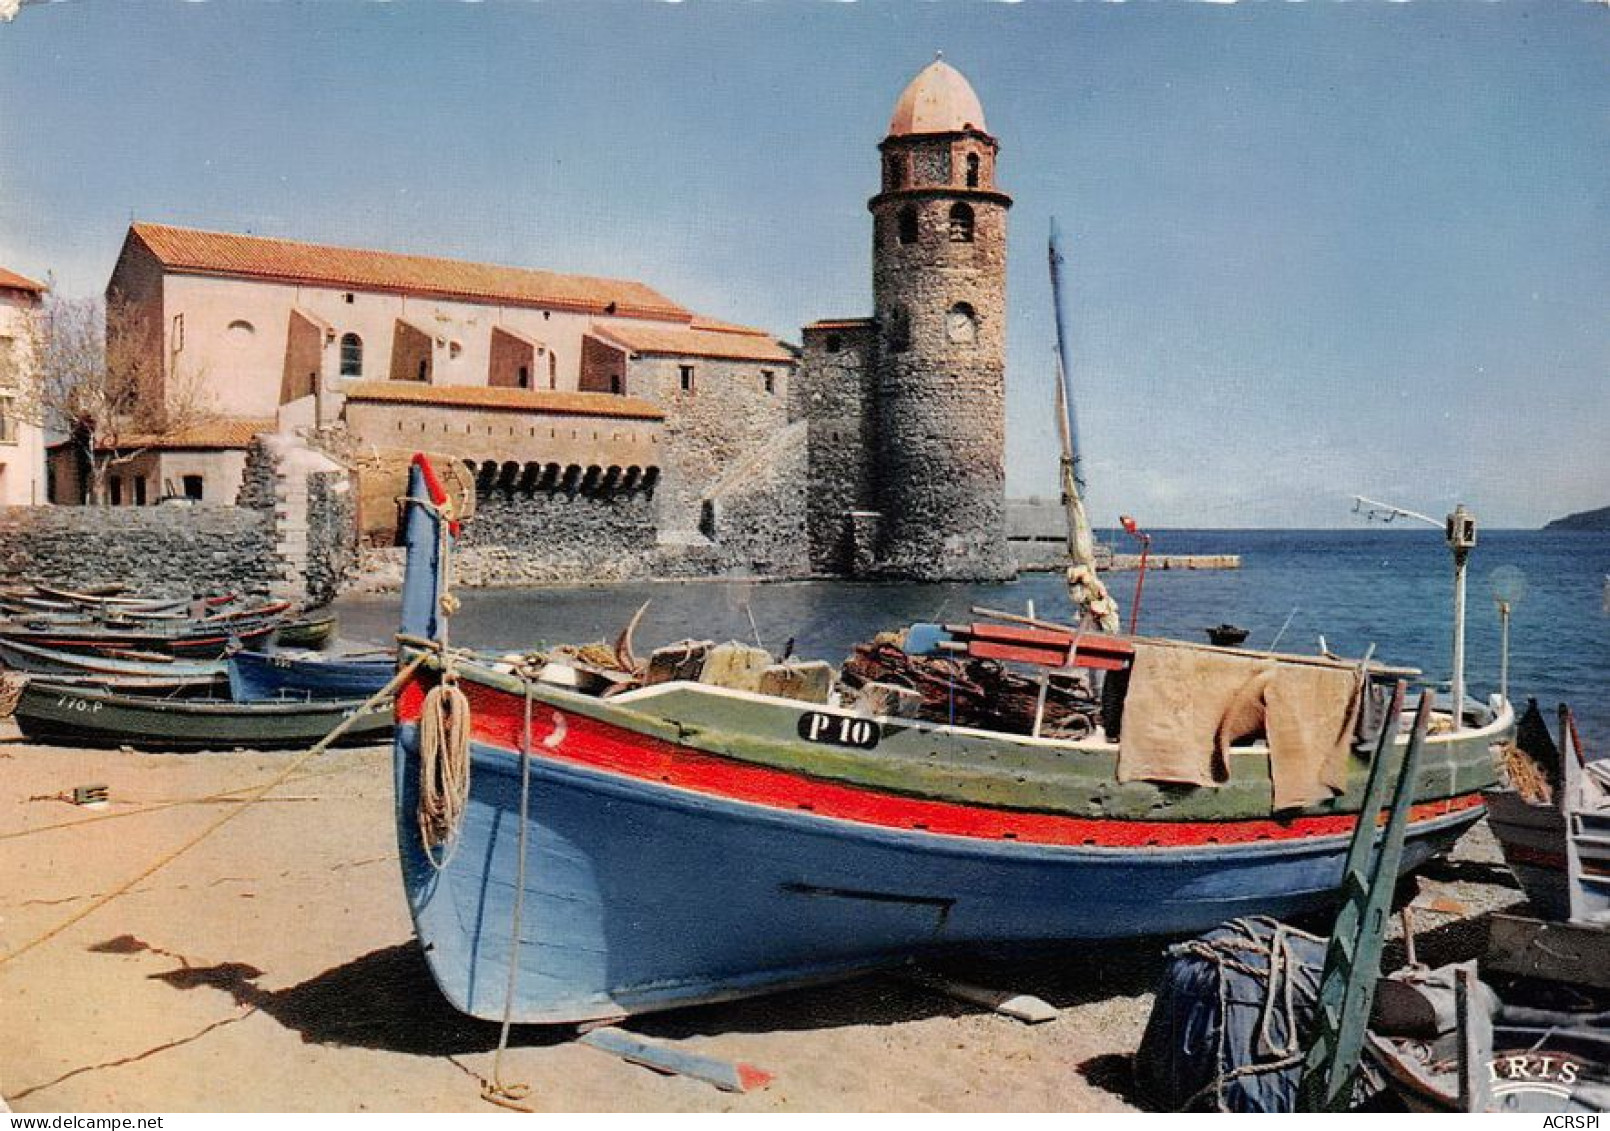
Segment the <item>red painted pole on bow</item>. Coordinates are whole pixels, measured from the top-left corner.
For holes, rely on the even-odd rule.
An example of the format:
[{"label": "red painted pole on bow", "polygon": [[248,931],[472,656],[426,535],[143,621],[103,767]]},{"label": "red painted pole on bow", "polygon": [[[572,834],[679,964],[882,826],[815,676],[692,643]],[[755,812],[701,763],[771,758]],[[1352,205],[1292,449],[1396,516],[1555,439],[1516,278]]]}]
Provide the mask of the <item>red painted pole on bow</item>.
[{"label": "red painted pole on bow", "polygon": [[1137,581],[1134,598],[1132,603],[1129,632],[1133,636],[1137,630],[1143,588],[1148,559],[1151,536],[1140,529],[1132,516],[1120,515],[1120,522],[1125,532],[1140,542],[1141,550]]}]

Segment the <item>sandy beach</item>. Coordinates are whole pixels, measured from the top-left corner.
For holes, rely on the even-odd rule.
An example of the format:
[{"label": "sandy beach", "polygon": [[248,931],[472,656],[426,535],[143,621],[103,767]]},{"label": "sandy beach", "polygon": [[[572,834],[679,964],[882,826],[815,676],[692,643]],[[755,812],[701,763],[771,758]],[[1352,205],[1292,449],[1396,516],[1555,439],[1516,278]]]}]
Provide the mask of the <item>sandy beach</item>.
[{"label": "sandy beach", "polygon": [[[283,771],[295,754],[232,753],[165,755],[21,745],[5,719],[0,750],[0,1092],[16,1111],[492,1110],[481,1098],[482,1079],[492,1076],[499,1027],[456,1014],[434,987],[414,940],[396,872],[389,748],[368,747],[322,755],[255,806],[217,795],[250,791]],[[752,1064],[776,1075],[768,1087],[740,1095],[637,1067],[574,1041],[574,1028],[516,1028],[503,1062],[503,1080],[530,1085],[524,1104],[535,1110],[1127,1110],[1141,1103],[1129,1090],[1129,1061],[1149,1013],[1163,943],[1141,941],[1062,949],[1052,957],[951,965],[944,972],[972,982],[1039,996],[1060,1011],[1050,1023],[1029,1025],[962,1003],[890,974],[762,998],[632,1019],[625,1028],[658,1042]],[[1520,901],[1483,824],[1422,876],[1420,900],[1472,914]],[[1418,913],[1421,960],[1448,961],[1478,954],[1485,934],[1481,921],[1430,909]],[[222,829],[133,889],[24,953],[17,953],[231,812],[239,812]],[[107,785],[111,804],[100,811],[71,804],[73,786]]]}]

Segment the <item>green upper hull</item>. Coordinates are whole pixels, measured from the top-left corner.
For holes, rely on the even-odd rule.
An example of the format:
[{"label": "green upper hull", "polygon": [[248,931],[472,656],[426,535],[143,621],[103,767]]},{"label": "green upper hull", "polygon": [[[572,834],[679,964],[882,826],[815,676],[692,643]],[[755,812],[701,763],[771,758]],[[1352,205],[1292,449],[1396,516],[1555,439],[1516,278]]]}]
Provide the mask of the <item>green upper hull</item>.
[{"label": "green upper hull", "polygon": [[[931,799],[1093,818],[1167,821],[1248,820],[1270,817],[1273,794],[1267,745],[1231,748],[1229,782],[1213,787],[1117,781],[1118,744],[1098,738],[1074,741],[1032,738],[896,718],[872,719],[877,744],[870,750],[810,742],[801,737],[801,718],[808,713],[858,721],[852,712],[694,683],[679,682],[638,689],[605,701],[536,682],[530,686],[533,698],[646,735],[739,761]],[[1427,802],[1471,794],[1496,784],[1493,748],[1513,734],[1513,715],[1508,709],[1483,728],[1432,736],[1426,744],[1414,801]],[[1281,815],[1321,815],[1354,812],[1360,807],[1368,769],[1367,759],[1353,755],[1346,792],[1330,800]],[[522,695],[523,681],[476,665],[460,663],[457,669],[462,678]]]}]

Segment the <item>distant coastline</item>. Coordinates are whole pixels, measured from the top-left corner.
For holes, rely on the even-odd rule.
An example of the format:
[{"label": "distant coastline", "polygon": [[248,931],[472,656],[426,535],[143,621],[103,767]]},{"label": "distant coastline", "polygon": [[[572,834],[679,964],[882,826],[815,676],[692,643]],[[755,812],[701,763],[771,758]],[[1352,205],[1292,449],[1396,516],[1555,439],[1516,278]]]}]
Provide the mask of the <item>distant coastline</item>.
[{"label": "distant coastline", "polygon": [[1548,522],[1543,529],[1549,530],[1596,531],[1610,531],[1610,505],[1599,509],[1574,513]]}]

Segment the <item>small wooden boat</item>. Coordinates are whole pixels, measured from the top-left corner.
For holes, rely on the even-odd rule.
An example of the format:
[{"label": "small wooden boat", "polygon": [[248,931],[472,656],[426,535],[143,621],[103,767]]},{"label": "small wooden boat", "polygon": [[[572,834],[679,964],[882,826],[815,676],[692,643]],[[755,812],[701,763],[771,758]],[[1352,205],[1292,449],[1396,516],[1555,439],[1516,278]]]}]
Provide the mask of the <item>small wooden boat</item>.
[{"label": "small wooden boat", "polygon": [[72,590],[36,582],[33,586],[34,591],[42,597],[75,604],[92,603],[109,603],[119,601],[129,601],[138,602],[143,598],[126,596],[127,587],[120,583],[95,586],[82,590]]},{"label": "small wooden boat", "polygon": [[[363,707],[363,700],[242,703],[196,699],[162,699],[32,680],[20,692],[13,715],[27,740],[50,744],[141,748],[159,751],[300,748],[319,741]],[[384,705],[367,710],[340,740],[344,745],[383,741],[391,732],[390,706]]]},{"label": "small wooden boat", "polygon": [[364,699],[382,689],[396,671],[395,657],[364,658],[243,651],[228,657],[227,668],[232,698],[239,702],[293,698],[334,699],[352,698]]},{"label": "small wooden boat", "polygon": [[104,622],[35,622],[30,626],[0,626],[0,638],[61,651],[100,652],[133,650],[166,654],[189,659],[219,659],[232,648],[257,646],[268,643],[278,625],[278,617],[272,616],[263,619],[231,621],[219,624],[187,621],[169,626],[151,622],[120,624]]},{"label": "small wooden boat", "polygon": [[291,609],[290,601],[279,600],[240,610],[229,610],[210,614],[200,619],[199,624],[206,626],[218,626],[250,622],[271,621],[280,622]]},{"label": "small wooden boat", "polygon": [[1489,791],[1485,796],[1490,826],[1500,845],[1506,865],[1519,883],[1534,911],[1551,921],[1569,918],[1569,902],[1567,886],[1566,822],[1558,807],[1551,803],[1526,800],[1515,788]]},{"label": "small wooden boat", "polygon": [[77,683],[96,682],[118,689],[151,693],[199,690],[218,687],[227,682],[227,669],[222,661],[186,661],[167,656],[153,656],[139,659],[65,651],[32,645],[18,640],[0,638],[0,660],[6,667],[24,673],[54,677],[58,683],[63,677]]},{"label": "small wooden boat", "polygon": [[[1268,745],[1234,748],[1230,782],[1214,789],[1117,780],[1118,744],[1099,732],[1078,740],[1034,737],[903,717],[866,716],[852,709],[679,679],[596,697],[485,664],[439,646],[445,493],[425,460],[417,458],[410,486],[402,659],[424,658],[397,695],[394,752],[397,830],[405,893],[432,977],[455,1007],[477,1017],[540,1023],[576,1022],[760,993],[900,962],[932,948],[1197,933],[1238,915],[1295,916],[1334,904],[1369,767],[1354,756],[1343,796],[1288,812],[1273,812]],[[1410,871],[1452,843],[1482,815],[1480,792],[1495,780],[1489,746],[1508,737],[1514,718],[1505,706],[1475,727],[1431,736],[1415,778],[1401,865]],[[446,702],[449,683],[466,696],[468,749],[447,780],[468,774],[459,819],[444,826],[443,758],[459,758],[424,721]]]},{"label": "small wooden boat", "polygon": [[281,648],[323,648],[334,638],[338,625],[338,615],[328,609],[305,614],[280,624],[274,638],[275,646]]},{"label": "small wooden boat", "polygon": [[[1533,909],[1544,919],[1561,922],[1571,917],[1569,881],[1569,825],[1560,803],[1567,782],[1580,777],[1580,803],[1587,812],[1577,819],[1605,821],[1610,811],[1610,776],[1606,763],[1586,761],[1569,709],[1561,707],[1561,741],[1556,744],[1533,699],[1518,724],[1517,739],[1508,766],[1510,784],[1485,794],[1490,826],[1499,843],[1508,869],[1515,875]],[[1588,864],[1589,883],[1610,884],[1610,870],[1601,858],[1595,866]]]}]

